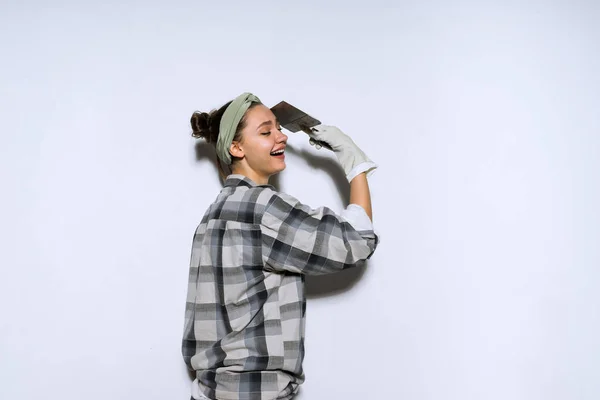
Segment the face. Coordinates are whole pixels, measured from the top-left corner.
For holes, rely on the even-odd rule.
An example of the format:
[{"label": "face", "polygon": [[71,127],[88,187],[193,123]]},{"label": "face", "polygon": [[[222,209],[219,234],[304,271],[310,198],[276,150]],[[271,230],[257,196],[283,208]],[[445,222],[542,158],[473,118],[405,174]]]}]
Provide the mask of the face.
[{"label": "face", "polygon": [[240,173],[260,184],[266,184],[270,176],[275,174],[285,169],[285,156],[284,152],[288,137],[281,131],[281,127],[272,111],[266,106],[259,104],[248,110],[246,114],[246,125],[242,132],[242,141],[232,143],[230,151],[233,156],[240,158],[234,165],[234,173]]}]

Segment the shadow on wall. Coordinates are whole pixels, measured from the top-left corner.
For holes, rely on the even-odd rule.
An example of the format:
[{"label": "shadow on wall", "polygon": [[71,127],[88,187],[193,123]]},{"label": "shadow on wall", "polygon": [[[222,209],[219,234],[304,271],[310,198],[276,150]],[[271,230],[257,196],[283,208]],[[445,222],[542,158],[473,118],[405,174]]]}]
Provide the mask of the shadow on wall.
[{"label": "shadow on wall", "polygon": [[[365,266],[361,266],[332,274],[317,276],[306,276],[306,294],[308,298],[317,298],[329,296],[345,292],[353,287],[359,280],[365,272]],[[285,152],[297,156],[306,162],[311,168],[323,170],[330,175],[334,182],[344,204],[348,204],[350,196],[350,189],[343,170],[337,162],[330,158],[314,154],[305,150],[297,150],[288,144]],[[211,165],[214,173],[214,177],[222,184],[219,175],[217,164],[217,158],[214,146],[202,141],[195,145],[196,160],[203,163],[208,161]],[[281,186],[280,182],[281,174],[272,176],[269,183],[274,186],[277,191],[281,191]]]}]

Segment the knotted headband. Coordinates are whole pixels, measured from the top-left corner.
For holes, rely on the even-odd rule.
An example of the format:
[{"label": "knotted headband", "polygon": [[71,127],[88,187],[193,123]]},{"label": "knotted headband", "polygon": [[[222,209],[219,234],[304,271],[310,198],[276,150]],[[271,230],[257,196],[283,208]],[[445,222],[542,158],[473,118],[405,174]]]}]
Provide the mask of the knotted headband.
[{"label": "knotted headband", "polygon": [[234,137],[238,126],[245,113],[251,105],[253,103],[261,103],[260,99],[251,93],[243,93],[231,102],[225,111],[220,122],[219,133],[216,146],[216,151],[218,156],[225,164],[230,165],[232,161],[229,149]]}]

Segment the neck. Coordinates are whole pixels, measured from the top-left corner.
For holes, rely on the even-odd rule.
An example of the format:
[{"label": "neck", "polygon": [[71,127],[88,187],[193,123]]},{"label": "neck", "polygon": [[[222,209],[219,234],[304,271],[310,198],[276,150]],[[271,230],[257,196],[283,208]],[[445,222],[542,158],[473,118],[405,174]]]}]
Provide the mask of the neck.
[{"label": "neck", "polygon": [[[234,165],[231,169],[233,174],[237,174],[242,175],[250,179],[254,182],[259,185],[264,185],[268,184],[269,178],[268,176],[260,175],[255,171],[243,165]],[[235,163],[238,164],[240,163]]]}]

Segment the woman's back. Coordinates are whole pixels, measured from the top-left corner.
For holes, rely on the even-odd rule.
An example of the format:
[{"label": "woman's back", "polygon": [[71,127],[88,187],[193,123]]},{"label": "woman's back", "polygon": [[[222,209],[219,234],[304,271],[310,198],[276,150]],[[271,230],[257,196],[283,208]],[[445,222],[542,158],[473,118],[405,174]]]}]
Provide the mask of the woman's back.
[{"label": "woman's back", "polygon": [[304,379],[302,364],[304,356],[304,316],[305,312],[304,275],[329,273],[356,265],[370,256],[376,245],[376,237],[373,232],[357,232],[352,226],[325,207],[313,210],[301,204],[290,196],[279,193],[268,185],[257,185],[246,177],[230,175],[216,201],[208,209],[194,236],[191,259],[183,344],[184,359],[190,368],[196,371],[198,383],[214,392],[208,395],[219,398],[248,398],[252,392],[262,393],[264,398],[285,398],[295,392]]}]

